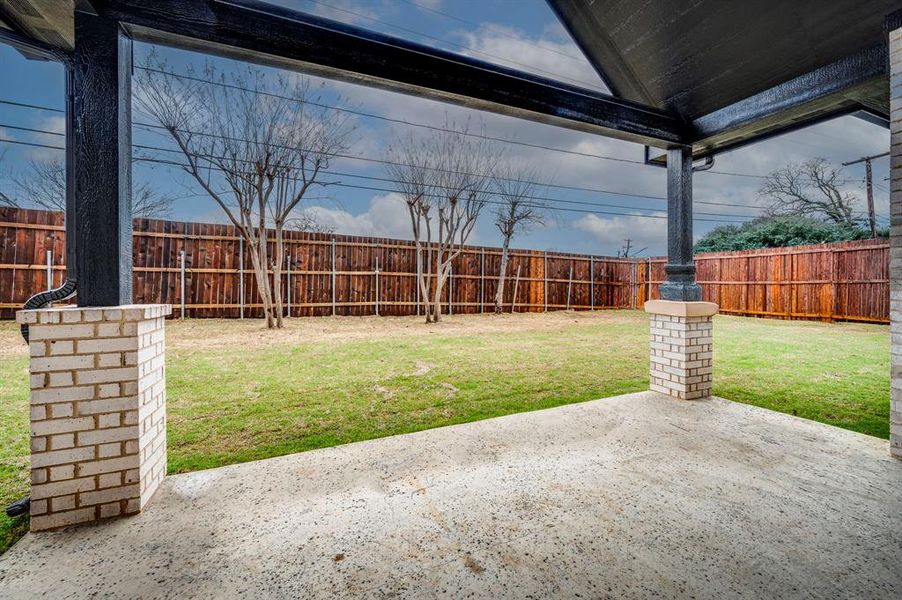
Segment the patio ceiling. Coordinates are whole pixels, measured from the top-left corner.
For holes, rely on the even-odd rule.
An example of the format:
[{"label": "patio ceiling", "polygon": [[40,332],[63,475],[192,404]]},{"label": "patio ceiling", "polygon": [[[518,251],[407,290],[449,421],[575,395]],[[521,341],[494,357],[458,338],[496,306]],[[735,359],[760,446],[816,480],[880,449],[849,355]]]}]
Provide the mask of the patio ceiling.
[{"label": "patio ceiling", "polygon": [[747,0],[739,3],[711,0],[547,0],[614,95],[673,113],[691,124],[695,157],[737,146],[822,119],[858,111],[878,120],[889,118],[884,17],[898,7],[898,0]]}]

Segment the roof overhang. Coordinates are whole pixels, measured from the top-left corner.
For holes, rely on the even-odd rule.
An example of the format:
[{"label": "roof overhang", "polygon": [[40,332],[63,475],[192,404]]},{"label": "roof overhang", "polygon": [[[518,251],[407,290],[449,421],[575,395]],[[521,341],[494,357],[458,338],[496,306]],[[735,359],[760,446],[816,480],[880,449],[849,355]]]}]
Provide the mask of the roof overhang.
[{"label": "roof overhang", "polygon": [[734,3],[717,0],[634,2],[615,0],[547,0],[609,88],[618,96],[673,112],[689,122],[694,155],[702,158],[842,115],[856,114],[881,125],[888,123],[889,105],[885,17],[898,8],[897,0],[799,0],[793,3],[776,0],[749,0]]},{"label": "roof overhang", "polygon": [[666,111],[541,77],[256,0],[159,0],[149,3],[138,0],[112,0],[93,3],[101,15],[118,20],[135,39],[254,62],[405,93],[663,148],[689,141],[687,123]]},{"label": "roof overhang", "polygon": [[[601,93],[256,0],[77,0],[73,7],[117,20],[135,39],[249,61],[405,93],[662,148],[691,144],[695,155],[702,158],[841,115],[856,114],[885,125],[889,114],[886,46],[882,37],[875,44],[693,117],[662,104],[689,106],[685,100],[664,101],[655,95],[668,85],[638,78],[640,53],[623,53],[623,29],[666,40],[676,49],[691,43],[696,52],[706,51],[704,36],[744,25],[726,21],[733,13],[717,0],[700,0],[686,10],[696,10],[704,4],[713,14],[700,31],[679,29],[687,23],[682,14],[663,21],[660,12],[671,0],[662,0],[662,6],[606,0],[548,0],[615,95]],[[65,48],[65,44],[51,44],[17,29],[0,29],[1,35],[28,56],[44,59]],[[890,0],[825,0],[821,5],[827,15],[841,10],[852,17],[885,5]],[[60,17],[59,4],[73,8],[72,0],[62,0],[42,23],[32,22],[32,28],[58,29],[59,41],[72,26]],[[773,56],[738,58],[727,51],[721,65],[732,77]],[[601,27],[598,20],[599,5],[634,10],[630,19]],[[8,23],[24,22],[22,15],[9,15],[25,0],[0,0],[0,13]],[[711,69],[711,58],[708,54],[696,67],[662,65],[660,78],[675,77],[685,68]],[[751,3],[768,15],[789,5],[773,0],[755,0]],[[652,46],[657,62],[670,56],[666,48]],[[845,34],[841,46],[855,46],[860,40]],[[817,27],[840,27],[819,18]],[[28,7],[48,4],[42,0],[27,0]],[[719,75],[709,72],[704,80],[706,86]],[[851,29],[873,36],[870,28]],[[786,57],[797,69],[798,59]],[[600,65],[598,55],[607,59]]]}]

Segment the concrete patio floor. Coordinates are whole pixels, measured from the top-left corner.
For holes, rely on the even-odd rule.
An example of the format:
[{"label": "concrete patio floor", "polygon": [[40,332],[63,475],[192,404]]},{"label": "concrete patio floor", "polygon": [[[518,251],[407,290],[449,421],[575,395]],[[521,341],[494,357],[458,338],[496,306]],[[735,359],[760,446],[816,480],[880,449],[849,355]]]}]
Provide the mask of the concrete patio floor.
[{"label": "concrete patio floor", "polygon": [[717,598],[902,597],[902,463],[888,457],[887,441],[720,399],[685,403],[647,392],[169,477],[148,509],[140,516],[53,533],[29,534],[0,559],[0,597],[229,598],[442,597],[523,598],[572,597],[698,597]]}]

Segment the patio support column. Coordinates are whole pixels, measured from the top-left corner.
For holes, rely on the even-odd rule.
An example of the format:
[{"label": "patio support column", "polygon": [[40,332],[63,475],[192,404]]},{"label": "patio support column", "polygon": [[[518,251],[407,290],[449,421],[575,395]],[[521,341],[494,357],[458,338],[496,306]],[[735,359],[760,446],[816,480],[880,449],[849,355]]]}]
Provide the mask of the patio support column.
[{"label": "patio support column", "polygon": [[131,122],[131,94],[132,42],[118,22],[89,13],[75,11],[75,47],[72,71],[74,118],[70,142],[74,144],[74,206],[66,205],[70,223],[74,220],[74,243],[78,305],[18,311],[17,322],[28,326],[30,369],[31,492],[30,497],[31,531],[40,531],[141,512],[158,488],[166,473],[166,390],[164,336],[165,317],[171,313],[170,305],[132,305]]},{"label": "patio support column", "polygon": [[712,346],[713,318],[718,308],[715,303],[701,302],[701,290],[695,280],[692,231],[692,152],[690,147],[680,146],[668,150],[667,161],[668,223],[668,261],[665,268],[666,279],[660,288],[661,300],[650,300],[645,303],[645,309],[651,316],[650,355],[650,389],[679,399],[690,400],[708,398],[711,393],[713,369],[713,350]]},{"label": "patio support column", "polygon": [[902,10],[886,18],[887,23],[890,78],[891,127],[890,200],[890,306],[891,330],[891,367],[890,452],[892,456],[902,460]]},{"label": "patio support column", "polygon": [[131,126],[131,90],[132,42],[117,21],[76,10],[75,15],[75,46],[73,66],[74,94],[75,246],[78,281],[78,301],[81,306],[113,306],[130,304],[132,300]]},{"label": "patio support column", "polygon": [[695,281],[695,267],[693,258],[692,209],[692,147],[678,146],[667,151],[668,261],[665,268],[666,279],[660,288],[661,299],[666,300],[690,302],[701,300],[701,290]]},{"label": "patio support column", "polygon": [[30,525],[34,532],[141,512],[161,483],[166,472],[166,399],[164,321],[171,311],[170,305],[135,305],[106,308],[83,308],[70,306],[18,311],[17,322],[29,325],[30,375],[31,482]]}]

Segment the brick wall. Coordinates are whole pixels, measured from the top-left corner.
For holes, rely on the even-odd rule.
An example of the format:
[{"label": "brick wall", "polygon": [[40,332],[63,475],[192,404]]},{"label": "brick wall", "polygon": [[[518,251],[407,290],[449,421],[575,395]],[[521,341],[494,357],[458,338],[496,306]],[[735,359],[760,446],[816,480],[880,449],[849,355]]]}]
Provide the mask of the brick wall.
[{"label": "brick wall", "polygon": [[36,531],[139,512],[164,478],[166,466],[164,317],[172,311],[167,304],[96,309],[63,307],[19,312],[16,319],[30,326],[31,414],[31,530]]},{"label": "brick wall", "polygon": [[891,454],[902,459],[902,28],[889,31],[891,123],[891,172],[890,217],[891,221],[890,250],[890,306],[891,328],[891,428],[890,446]]}]

